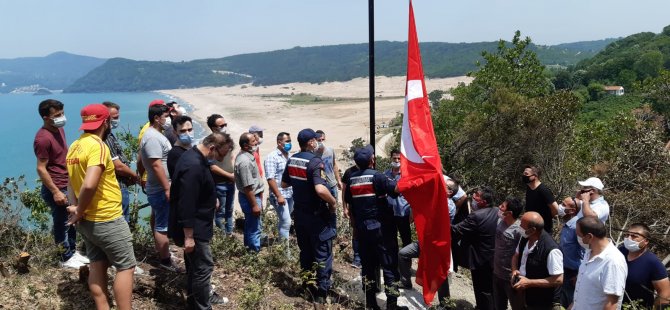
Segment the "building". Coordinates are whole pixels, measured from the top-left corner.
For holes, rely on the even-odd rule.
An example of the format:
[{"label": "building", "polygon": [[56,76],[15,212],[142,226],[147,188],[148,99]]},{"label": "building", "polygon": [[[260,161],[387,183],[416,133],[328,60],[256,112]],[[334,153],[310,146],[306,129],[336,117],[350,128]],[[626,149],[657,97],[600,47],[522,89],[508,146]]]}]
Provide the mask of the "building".
[{"label": "building", "polygon": [[617,96],[621,96],[624,95],[624,87],[620,86],[605,86],[603,87],[606,92],[606,93]]}]

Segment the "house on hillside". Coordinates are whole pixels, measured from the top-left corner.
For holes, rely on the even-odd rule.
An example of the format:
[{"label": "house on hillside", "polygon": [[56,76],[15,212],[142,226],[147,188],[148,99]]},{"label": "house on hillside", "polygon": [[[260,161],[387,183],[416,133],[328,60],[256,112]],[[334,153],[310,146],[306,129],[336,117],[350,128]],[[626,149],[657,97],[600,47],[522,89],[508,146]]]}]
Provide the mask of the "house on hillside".
[{"label": "house on hillside", "polygon": [[624,87],[620,86],[605,86],[603,87],[605,91],[605,92],[611,95],[620,96],[624,95]]}]

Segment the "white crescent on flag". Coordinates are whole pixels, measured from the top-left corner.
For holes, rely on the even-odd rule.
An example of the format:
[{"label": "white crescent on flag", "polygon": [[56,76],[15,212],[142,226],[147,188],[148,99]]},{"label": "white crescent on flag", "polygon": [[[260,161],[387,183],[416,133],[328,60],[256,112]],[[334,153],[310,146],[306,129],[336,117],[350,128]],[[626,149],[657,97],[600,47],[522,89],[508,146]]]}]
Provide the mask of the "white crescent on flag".
[{"label": "white crescent on flag", "polygon": [[409,126],[408,116],[409,114],[408,107],[412,100],[415,99],[424,97],[423,90],[423,81],[419,80],[408,80],[407,84],[403,118],[401,141],[401,152],[407,160],[417,163],[425,163],[422,157],[416,150],[413,143],[413,139],[411,130]]}]

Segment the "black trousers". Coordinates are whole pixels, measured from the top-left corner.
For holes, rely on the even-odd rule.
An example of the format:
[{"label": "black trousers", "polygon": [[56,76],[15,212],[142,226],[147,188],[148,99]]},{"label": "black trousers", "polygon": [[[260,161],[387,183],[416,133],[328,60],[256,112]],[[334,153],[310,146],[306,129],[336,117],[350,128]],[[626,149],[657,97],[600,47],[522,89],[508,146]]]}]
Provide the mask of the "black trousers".
[{"label": "black trousers", "polygon": [[492,301],[493,281],[492,268],[488,265],[483,266],[471,270],[472,279],[476,302],[476,309],[483,310],[488,310],[492,309]]},{"label": "black trousers", "polygon": [[396,305],[398,294],[398,290],[397,286],[399,278],[398,265],[398,251],[396,230],[392,222],[388,221],[367,220],[362,223],[357,223],[360,253],[362,266],[363,285],[366,296],[366,302],[368,307],[377,305],[376,298],[377,277],[376,272],[381,266],[384,278],[385,286],[385,291],[387,298],[387,304],[392,305]]},{"label": "black trousers", "polygon": [[400,235],[401,240],[402,244],[402,247],[406,247],[412,242],[410,220],[409,215],[401,217],[399,216],[394,216],[394,220],[397,230]]},{"label": "black trousers", "polygon": [[211,288],[210,282],[213,269],[213,262],[209,242],[205,241],[196,240],[194,252],[188,253],[184,253],[187,276],[187,299],[188,309],[198,310],[205,309],[212,309],[211,305],[209,301]]}]

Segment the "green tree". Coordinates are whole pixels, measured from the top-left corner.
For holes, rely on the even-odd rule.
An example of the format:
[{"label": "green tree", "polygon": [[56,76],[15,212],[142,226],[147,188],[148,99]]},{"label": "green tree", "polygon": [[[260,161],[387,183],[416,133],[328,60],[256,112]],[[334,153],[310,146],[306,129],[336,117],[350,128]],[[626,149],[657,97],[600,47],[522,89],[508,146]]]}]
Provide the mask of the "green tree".
[{"label": "green tree", "polygon": [[639,59],[634,63],[633,67],[639,77],[643,78],[652,77],[656,77],[660,71],[663,67],[664,57],[662,53],[657,50],[653,50],[655,51],[650,51],[641,55]]}]

